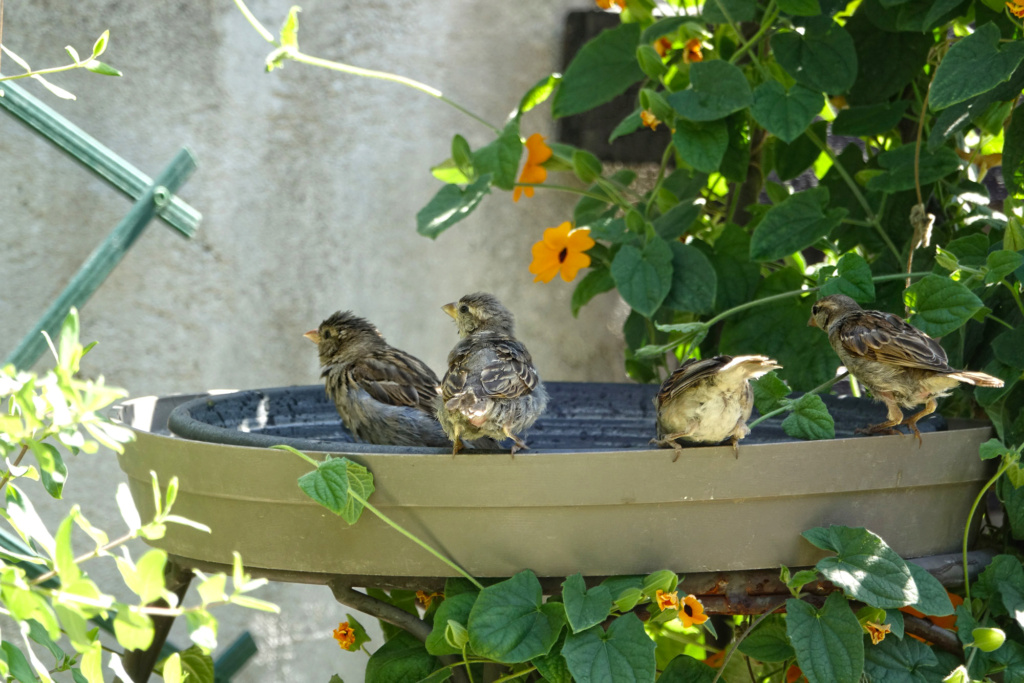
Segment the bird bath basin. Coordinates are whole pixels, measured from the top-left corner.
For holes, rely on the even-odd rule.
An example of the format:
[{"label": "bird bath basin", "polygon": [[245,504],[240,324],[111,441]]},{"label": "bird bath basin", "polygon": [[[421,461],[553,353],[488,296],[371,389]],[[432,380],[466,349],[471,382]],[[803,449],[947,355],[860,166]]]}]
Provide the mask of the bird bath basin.
[{"label": "bird bath basin", "polygon": [[195,397],[142,398],[122,403],[120,419],[137,433],[119,459],[142,515],[152,514],[151,469],[164,485],[175,475],[181,484],[174,512],[212,527],[211,535],[173,524],[156,544],[189,566],[225,565],[237,550],[254,574],[318,584],[341,574],[353,585],[415,585],[415,579],[450,576],[453,571],[367,512],[352,527],[306,497],[295,482],[311,468],[296,455],[266,447],[283,442],[311,454],[344,455],[370,469],[377,489],[369,500],[384,513],[479,577],[507,577],[527,567],[543,577],[640,574],[664,568],[687,573],[813,565],[823,554],[799,536],[810,527],[832,524],[867,527],[906,558],[935,555],[958,550],[969,506],[992,471],[992,463],[979,460],[977,447],[992,435],[987,423],[945,422],[941,416],[922,422],[923,447],[910,436],[853,436],[853,429],[882,419],[885,408],[864,399],[824,397],[837,423],[836,440],[800,442],[783,434],[780,417],[757,426],[735,454],[730,446],[690,447],[674,462],[672,449],[652,449],[647,442],[654,435],[653,386],[551,382],[549,410],[525,437],[531,449],[517,454],[465,451],[453,457],[448,449],[377,446],[352,442],[320,385],[259,390]]}]

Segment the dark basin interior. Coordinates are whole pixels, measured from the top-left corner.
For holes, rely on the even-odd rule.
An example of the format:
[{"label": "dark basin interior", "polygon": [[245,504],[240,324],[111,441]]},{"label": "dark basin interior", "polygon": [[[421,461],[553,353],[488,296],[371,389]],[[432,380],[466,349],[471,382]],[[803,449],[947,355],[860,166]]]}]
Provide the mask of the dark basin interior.
[{"label": "dark basin interior", "polygon": [[[443,450],[357,443],[344,426],[321,384],[251,390],[194,399],[175,408],[168,421],[169,430],[180,437],[209,442],[258,447],[287,444],[301,450],[387,453],[438,452]],[[655,434],[653,398],[659,389],[656,385],[548,382],[550,401],[546,412],[526,435],[526,440],[533,451],[582,451],[650,449],[649,441]],[[822,396],[835,421],[837,438],[853,438],[855,429],[885,420],[884,405],[865,398]],[[796,441],[782,430],[783,413],[753,428],[742,444]],[[922,432],[945,430],[945,419],[936,413],[918,424]]]}]

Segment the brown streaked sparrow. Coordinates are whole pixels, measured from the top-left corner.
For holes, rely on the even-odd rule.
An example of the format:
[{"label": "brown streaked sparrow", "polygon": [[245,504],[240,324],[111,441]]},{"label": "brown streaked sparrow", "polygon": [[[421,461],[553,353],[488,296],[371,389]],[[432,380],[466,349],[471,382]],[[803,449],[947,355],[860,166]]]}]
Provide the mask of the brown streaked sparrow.
[{"label": "brown streaked sparrow", "polygon": [[[823,298],[814,305],[808,325],[818,327],[827,332],[830,343],[849,372],[872,393],[875,399],[884,402],[888,410],[887,421],[856,431],[869,434],[897,434],[897,425],[907,425],[921,445],[921,436],[916,423],[937,409],[937,399],[946,395],[961,382],[990,387],[1003,387],[1003,381],[982,372],[960,371],[949,366],[946,353],[937,341],[909,324],[897,315],[875,310],[865,310],[853,299],[844,295],[832,295]],[[900,407],[911,409],[923,403],[922,410],[905,419]]]},{"label": "brown streaked sparrow", "polygon": [[547,404],[548,396],[525,346],[514,337],[514,316],[492,295],[485,292],[465,295],[457,302],[447,304],[441,308],[456,321],[461,339],[448,355],[448,369],[441,383],[441,400],[437,408],[438,419],[453,444],[453,455],[463,448],[463,439],[489,437],[500,440],[508,436],[513,442],[512,455],[527,446],[518,435],[530,427],[543,412]]},{"label": "brown streaked sparrow", "polygon": [[663,447],[670,446],[676,448],[675,462],[681,451],[680,439],[696,443],[717,444],[728,439],[738,455],[738,442],[750,432],[746,424],[752,412],[754,397],[749,381],[781,367],[774,360],[762,355],[729,356],[721,355],[712,358],[687,360],[666,379],[654,401],[657,411],[657,438],[651,442]]},{"label": "brown streaked sparrow", "polygon": [[374,325],[350,312],[339,311],[321,323],[318,329],[307,332],[304,336],[317,344],[327,394],[334,402],[344,424],[356,438],[367,443],[412,446],[447,446],[448,440],[435,416],[435,405],[440,392],[439,381],[435,373],[419,359],[388,344]]}]

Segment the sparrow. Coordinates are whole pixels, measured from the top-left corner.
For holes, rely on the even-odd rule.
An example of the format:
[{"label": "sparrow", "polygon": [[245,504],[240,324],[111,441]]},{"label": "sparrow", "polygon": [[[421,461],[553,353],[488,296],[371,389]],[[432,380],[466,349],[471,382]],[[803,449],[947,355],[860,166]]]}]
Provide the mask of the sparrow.
[{"label": "sparrow", "polygon": [[492,294],[475,292],[441,308],[456,321],[460,340],[448,355],[448,367],[441,384],[441,398],[437,405],[437,418],[453,444],[453,456],[463,448],[463,439],[489,437],[498,440],[508,437],[513,441],[511,455],[528,446],[518,435],[529,428],[545,410],[548,397],[527,349],[514,335],[514,316]]},{"label": "sparrow", "polygon": [[[912,326],[897,315],[875,310],[865,310],[850,297],[843,295],[833,295],[822,298],[814,305],[808,324],[826,331],[830,342],[842,362],[853,376],[870,391],[873,397],[887,405],[887,421],[856,430],[868,434],[898,434],[897,425],[907,425],[921,445],[922,439],[916,422],[937,410],[937,398],[945,396],[961,382],[988,387],[1002,387],[1004,381],[982,372],[956,370],[948,365],[948,357],[938,341]],[[922,410],[905,419],[900,407],[911,409],[923,403]]]},{"label": "sparrow", "polygon": [[666,379],[654,400],[657,414],[657,438],[650,442],[663,447],[672,446],[677,450],[673,461],[677,460],[682,449],[678,439],[699,443],[719,444],[728,438],[738,456],[738,442],[750,432],[746,424],[752,412],[754,397],[749,381],[781,367],[776,361],[761,355],[730,356],[720,355],[706,359],[692,359],[685,362]]},{"label": "sparrow", "polygon": [[304,336],[317,344],[327,394],[333,401],[344,424],[357,439],[368,443],[393,445],[442,447],[448,445],[448,438],[435,417],[435,404],[440,394],[440,384],[437,375],[423,362],[411,355],[388,344],[374,325],[348,311],[338,311]]}]

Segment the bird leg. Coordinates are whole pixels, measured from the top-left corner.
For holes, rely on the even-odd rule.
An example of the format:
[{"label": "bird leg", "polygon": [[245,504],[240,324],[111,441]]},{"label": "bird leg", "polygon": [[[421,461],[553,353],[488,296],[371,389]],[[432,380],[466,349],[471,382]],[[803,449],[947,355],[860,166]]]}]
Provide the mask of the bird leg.
[{"label": "bird leg", "polygon": [[919,412],[907,418],[900,423],[906,425],[913,433],[919,443],[919,448],[923,445],[923,441],[920,432],[917,427],[917,422],[922,418],[934,412],[937,407],[937,402],[934,398],[930,398],[926,403],[924,408]]},{"label": "bird leg", "polygon": [[682,452],[683,448],[677,441],[677,439],[690,435],[692,431],[689,431],[669,434],[660,439],[651,439],[649,443],[661,447],[668,447],[670,446],[675,449],[674,458],[673,456],[672,462],[676,462]]},{"label": "bird leg", "polygon": [[863,428],[856,429],[854,433],[863,434],[903,434],[894,428],[902,423],[903,414],[891,392],[877,392],[875,397],[883,399],[888,409],[888,421]]},{"label": "bird leg", "polygon": [[454,430],[455,434],[451,437],[453,442],[453,448],[452,453],[453,457],[457,454],[464,449],[464,444],[461,438],[460,431],[456,427]]},{"label": "bird leg", "polygon": [[515,454],[521,450],[529,448],[525,442],[510,432],[508,427],[503,427],[503,433],[514,442],[510,455],[514,457]]},{"label": "bird leg", "polygon": [[734,455],[737,460],[738,458],[738,443],[741,438],[735,435],[730,439],[730,442],[734,451]]}]

